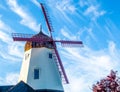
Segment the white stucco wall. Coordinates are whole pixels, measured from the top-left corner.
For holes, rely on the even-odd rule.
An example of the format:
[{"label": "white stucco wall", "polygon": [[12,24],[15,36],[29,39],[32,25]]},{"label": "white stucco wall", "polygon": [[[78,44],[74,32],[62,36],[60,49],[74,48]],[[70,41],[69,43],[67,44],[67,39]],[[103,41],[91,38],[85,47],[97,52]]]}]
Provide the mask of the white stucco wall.
[{"label": "white stucco wall", "polygon": [[[54,60],[54,58],[50,59],[49,57],[49,53],[52,53],[52,49],[44,48],[44,47],[42,48],[33,48],[25,52],[23,61],[21,70],[20,75],[19,81],[22,80],[28,84],[35,89],[48,89],[63,90],[63,88],[60,76],[58,69]],[[36,68],[40,70],[39,77],[39,79],[34,79],[34,69],[36,69]],[[25,58],[26,56],[26,60]]]}]

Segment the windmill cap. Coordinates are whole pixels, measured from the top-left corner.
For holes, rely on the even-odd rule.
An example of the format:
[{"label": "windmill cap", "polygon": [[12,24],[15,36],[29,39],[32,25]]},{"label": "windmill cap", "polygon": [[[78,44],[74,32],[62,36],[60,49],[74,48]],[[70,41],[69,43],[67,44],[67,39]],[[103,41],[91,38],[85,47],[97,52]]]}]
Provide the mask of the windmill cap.
[{"label": "windmill cap", "polygon": [[31,37],[34,38],[35,38],[39,40],[39,39],[43,39],[42,40],[35,42],[37,41],[31,41],[33,42],[27,41],[25,45],[25,49],[24,50],[26,51],[32,48],[39,48],[44,47],[49,48],[53,48],[53,44],[52,40],[49,36],[45,34],[41,31],[39,33]]}]

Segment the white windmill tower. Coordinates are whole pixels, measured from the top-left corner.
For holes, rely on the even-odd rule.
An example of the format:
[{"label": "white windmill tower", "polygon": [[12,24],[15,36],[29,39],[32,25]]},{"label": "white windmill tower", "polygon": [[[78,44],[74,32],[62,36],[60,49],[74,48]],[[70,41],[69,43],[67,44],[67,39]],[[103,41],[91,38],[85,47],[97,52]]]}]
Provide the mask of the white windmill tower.
[{"label": "white windmill tower", "polygon": [[68,84],[69,83],[63,66],[59,55],[57,50],[56,43],[57,42],[59,42],[64,45],[69,44],[81,46],[82,44],[82,42],[80,41],[70,41],[58,40],[54,40],[52,36],[52,29],[51,24],[50,24],[48,15],[43,5],[44,4],[40,4],[46,21],[49,31],[51,35],[50,37],[46,35],[41,31],[38,34],[34,35],[25,34],[15,33],[11,34],[13,35],[13,40],[16,41],[27,41],[25,45],[25,51],[22,66],[20,74],[19,81],[23,81],[29,85],[34,89],[42,92],[64,92],[63,86],[62,85],[62,81],[63,81]]}]

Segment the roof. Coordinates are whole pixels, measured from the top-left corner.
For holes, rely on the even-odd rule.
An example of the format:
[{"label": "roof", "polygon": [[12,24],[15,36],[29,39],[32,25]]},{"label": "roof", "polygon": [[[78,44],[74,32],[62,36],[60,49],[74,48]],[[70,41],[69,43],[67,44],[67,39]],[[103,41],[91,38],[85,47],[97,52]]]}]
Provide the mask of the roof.
[{"label": "roof", "polygon": [[35,92],[35,90],[27,84],[22,81],[21,80],[18,84],[14,85],[4,86],[0,86],[0,92]]},{"label": "roof", "polygon": [[40,42],[36,42],[32,41],[32,42],[27,41],[25,45],[25,49],[24,50],[26,51],[32,48],[41,48],[42,47],[53,48],[53,45],[52,38],[47,35],[45,35],[41,30],[40,32],[32,37],[32,38],[36,38],[36,39],[40,40]]},{"label": "roof", "polygon": [[31,87],[22,81],[20,82],[16,85],[12,87],[8,90],[6,91],[9,92],[35,92],[35,90]]},{"label": "roof", "polygon": [[21,80],[18,84],[14,85],[4,86],[0,86],[0,92],[64,92],[59,90],[43,89],[39,90],[35,90],[27,84],[22,81]]},{"label": "roof", "polygon": [[5,86],[0,86],[0,92],[5,92],[11,88],[12,87],[14,86],[12,85],[7,86],[9,85]]},{"label": "roof", "polygon": [[49,39],[51,39],[48,35],[44,34],[41,30],[39,33],[33,36],[34,37],[41,37]]}]

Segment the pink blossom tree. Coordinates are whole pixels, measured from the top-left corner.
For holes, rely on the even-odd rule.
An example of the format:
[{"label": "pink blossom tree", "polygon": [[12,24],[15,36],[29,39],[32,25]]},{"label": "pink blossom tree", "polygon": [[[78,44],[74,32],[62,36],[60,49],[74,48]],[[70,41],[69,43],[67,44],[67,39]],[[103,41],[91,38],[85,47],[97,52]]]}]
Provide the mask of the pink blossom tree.
[{"label": "pink blossom tree", "polygon": [[93,92],[120,92],[120,77],[117,76],[117,71],[115,71],[111,70],[110,74],[106,77],[103,79],[102,79],[95,84],[94,84],[92,88]]}]

